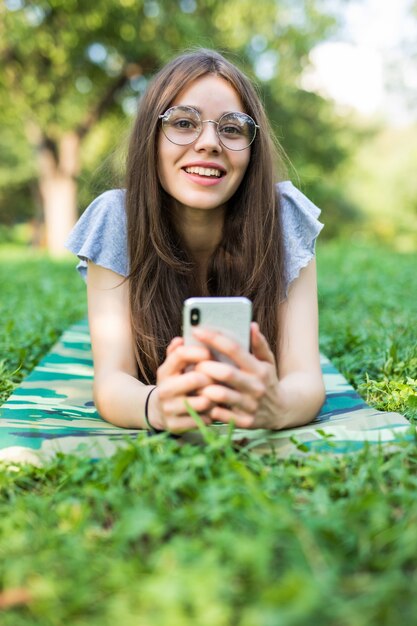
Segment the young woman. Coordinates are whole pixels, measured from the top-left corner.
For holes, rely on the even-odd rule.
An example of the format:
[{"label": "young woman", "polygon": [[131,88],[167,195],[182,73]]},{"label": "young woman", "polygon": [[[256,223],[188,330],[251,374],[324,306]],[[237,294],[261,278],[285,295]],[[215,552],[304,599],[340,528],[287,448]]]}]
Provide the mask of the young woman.
[{"label": "young woman", "polygon": [[[280,429],[307,423],[316,416],[325,398],[319,359],[316,271],[314,255],[315,239],[323,226],[316,220],[320,211],[288,181],[276,184],[279,159],[265,113],[253,85],[241,71],[215,51],[201,50],[176,57],[157,74],[140,102],[128,152],[125,190],[111,190],[98,197],[83,214],[68,240],[68,248],[80,257],[78,268],[87,281],[89,321],[94,362],[94,402],[105,420],[124,427],[181,433],[197,426],[187,410],[186,399],[206,423],[233,421],[237,427]],[[251,326],[251,351],[246,351],[221,333],[196,329],[195,336],[205,347],[185,346],[181,337],[181,316],[183,301],[189,296],[247,296],[253,303],[254,321]],[[212,348],[231,358],[233,365],[212,360]]]}]

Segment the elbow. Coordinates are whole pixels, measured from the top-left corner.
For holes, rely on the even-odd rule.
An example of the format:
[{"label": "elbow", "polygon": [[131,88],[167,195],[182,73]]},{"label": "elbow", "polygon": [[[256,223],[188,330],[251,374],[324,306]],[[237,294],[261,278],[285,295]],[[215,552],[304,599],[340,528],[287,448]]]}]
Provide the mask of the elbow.
[{"label": "elbow", "polygon": [[318,415],[326,400],[326,392],[323,380],[322,378],[319,384],[312,390],[309,404],[308,419],[303,423],[307,424],[311,423]]},{"label": "elbow", "polygon": [[307,400],[306,405],[307,410],[304,419],[304,423],[307,424],[313,421],[318,415],[326,400],[326,392],[324,383],[322,376],[318,382],[314,384],[309,394],[308,402]]},{"label": "elbow", "polygon": [[129,378],[126,378],[125,372],[119,372],[112,370],[98,376],[95,376],[93,386],[93,399],[95,407],[101,418],[117,427],[126,428],[141,428],[141,422],[138,416],[139,413],[137,405],[136,388],[131,385]]},{"label": "elbow", "polygon": [[111,418],[109,414],[109,400],[108,395],[109,391],[108,386],[105,381],[99,381],[94,378],[93,387],[93,399],[94,405],[96,409],[100,416],[106,421],[111,422]]},{"label": "elbow", "polygon": [[314,420],[319,414],[326,400],[326,392],[323,384],[323,389],[318,393],[314,403],[314,409],[311,418],[308,423]]},{"label": "elbow", "polygon": [[102,399],[99,387],[94,383],[93,388],[93,400],[96,410],[100,415],[103,419],[105,419],[104,412],[104,403]]},{"label": "elbow", "polygon": [[309,377],[304,377],[302,381],[298,381],[297,387],[287,398],[286,406],[283,407],[279,428],[284,429],[307,425],[313,421],[319,413],[326,399],[326,392],[322,376],[313,380]]},{"label": "elbow", "polygon": [[317,394],[317,410],[315,416],[316,417],[320,411],[324,404],[326,400],[326,391],[323,379],[321,377],[321,382],[318,389]]}]

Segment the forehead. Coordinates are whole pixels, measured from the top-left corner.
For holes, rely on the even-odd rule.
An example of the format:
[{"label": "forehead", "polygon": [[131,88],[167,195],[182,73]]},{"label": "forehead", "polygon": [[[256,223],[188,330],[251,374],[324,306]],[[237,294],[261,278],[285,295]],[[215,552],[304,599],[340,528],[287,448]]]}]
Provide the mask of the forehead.
[{"label": "forehead", "polygon": [[211,115],[218,114],[228,111],[243,111],[243,105],[240,97],[238,93],[230,83],[220,76],[210,74],[197,79],[186,85],[172,102],[171,106],[180,105],[192,106],[204,113],[212,111]]}]

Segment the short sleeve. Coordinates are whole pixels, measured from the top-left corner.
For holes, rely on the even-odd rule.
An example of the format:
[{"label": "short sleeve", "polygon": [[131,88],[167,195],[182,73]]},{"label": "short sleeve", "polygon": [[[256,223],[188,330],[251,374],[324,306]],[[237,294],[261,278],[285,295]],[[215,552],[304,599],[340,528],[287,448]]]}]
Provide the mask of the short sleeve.
[{"label": "short sleeve", "polygon": [[71,232],[65,244],[66,248],[78,256],[80,262],[76,267],[85,281],[87,273],[87,264],[89,260],[100,266],[111,270],[124,277],[128,276],[127,231],[125,204],[125,192],[121,190],[110,190],[97,197],[88,207],[82,215]]},{"label": "short sleeve", "polygon": [[316,206],[288,180],[278,184],[281,203],[282,222],[286,270],[286,282],[287,288],[299,274],[302,268],[306,267],[315,255],[315,245],[317,237],[324,225],[318,221],[321,210]]}]

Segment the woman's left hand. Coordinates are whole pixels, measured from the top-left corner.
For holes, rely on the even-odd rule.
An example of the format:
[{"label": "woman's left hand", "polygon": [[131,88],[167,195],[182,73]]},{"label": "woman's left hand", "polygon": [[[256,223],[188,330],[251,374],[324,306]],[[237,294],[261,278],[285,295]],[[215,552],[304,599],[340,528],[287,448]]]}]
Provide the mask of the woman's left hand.
[{"label": "woman's left hand", "polygon": [[237,428],[255,429],[259,428],[276,429],[280,427],[279,422],[278,380],[275,358],[264,335],[260,332],[258,324],[254,322],[251,325],[251,354],[237,343],[219,332],[211,331],[199,328],[194,331],[196,338],[210,349],[214,349],[229,358],[234,364],[225,363],[218,361],[203,361],[196,365],[196,369],[219,383],[207,386],[199,392],[217,405],[209,412],[212,419],[228,423],[233,421]]}]

